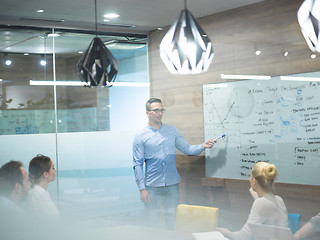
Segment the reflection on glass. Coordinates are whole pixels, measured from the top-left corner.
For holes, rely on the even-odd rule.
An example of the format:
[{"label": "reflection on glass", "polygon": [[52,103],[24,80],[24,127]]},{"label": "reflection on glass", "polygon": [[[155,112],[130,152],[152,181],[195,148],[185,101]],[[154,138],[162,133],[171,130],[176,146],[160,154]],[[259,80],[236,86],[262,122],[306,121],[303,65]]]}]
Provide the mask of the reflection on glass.
[{"label": "reflection on glass", "polygon": [[[14,60],[13,66],[0,66],[2,80],[1,84],[1,122],[0,135],[50,133],[55,133],[54,104],[54,92],[52,86],[30,86],[28,81],[53,81],[53,36],[46,30],[12,30],[18,39],[26,38],[28,41],[23,42],[10,49],[10,58]],[[126,98],[130,100],[136,98],[140,99],[148,95],[148,87],[132,87],[130,92],[129,87],[99,88],[93,88],[57,86],[58,132],[75,132],[104,131],[114,130],[121,129],[118,118],[124,117],[117,110],[122,108]],[[115,82],[138,82],[142,83],[148,82],[146,52],[146,41],[137,39],[124,42],[125,37],[113,36],[101,36],[101,39],[105,42],[112,53],[119,62],[120,66],[119,76]],[[68,33],[55,34],[55,45],[56,81],[78,82],[79,78],[76,65],[82,55],[78,52],[83,52],[94,36],[88,34]],[[123,129],[135,130],[141,121],[140,118],[125,125]],[[44,60],[48,63],[41,66],[39,63]],[[111,115],[112,110],[115,115]]]},{"label": "reflection on glass", "polygon": [[[12,159],[20,160],[27,167],[32,157],[39,153],[49,156],[57,168],[56,184],[49,186],[50,195],[60,208],[61,215],[74,214],[72,217],[106,215],[121,211],[137,210],[141,206],[137,194],[131,163],[131,150],[134,134],[146,124],[144,105],[149,97],[149,88],[148,81],[146,36],[139,37],[111,36],[100,36],[120,64],[120,68],[116,82],[123,83],[128,82],[134,85],[124,84],[107,88],[92,88],[76,86],[56,86],[56,96],[57,110],[55,114],[55,93],[53,85],[46,86],[30,85],[30,80],[37,81],[58,81],[79,82],[77,63],[82,55],[78,52],[84,51],[94,36],[86,33],[59,32],[59,36],[50,37],[47,30],[36,29],[26,30],[5,29],[0,31],[6,31],[14,33],[12,41],[20,43],[10,49],[5,47],[1,48],[9,52],[12,60],[12,66],[0,65],[0,131],[0,139],[3,151],[0,152],[0,165]],[[44,55],[47,63],[44,67],[39,64]],[[54,131],[57,123],[57,133]]]}]

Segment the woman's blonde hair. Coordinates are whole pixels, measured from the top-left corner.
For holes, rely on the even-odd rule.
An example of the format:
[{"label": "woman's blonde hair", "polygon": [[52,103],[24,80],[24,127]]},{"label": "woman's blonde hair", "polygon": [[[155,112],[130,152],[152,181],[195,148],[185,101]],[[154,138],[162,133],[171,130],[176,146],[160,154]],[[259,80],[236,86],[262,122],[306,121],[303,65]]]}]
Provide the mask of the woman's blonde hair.
[{"label": "woman's blonde hair", "polygon": [[257,162],[252,168],[251,175],[256,179],[261,187],[269,192],[269,191],[273,191],[273,189],[274,181],[277,175],[277,170],[275,165],[274,164],[270,164],[266,162]]}]

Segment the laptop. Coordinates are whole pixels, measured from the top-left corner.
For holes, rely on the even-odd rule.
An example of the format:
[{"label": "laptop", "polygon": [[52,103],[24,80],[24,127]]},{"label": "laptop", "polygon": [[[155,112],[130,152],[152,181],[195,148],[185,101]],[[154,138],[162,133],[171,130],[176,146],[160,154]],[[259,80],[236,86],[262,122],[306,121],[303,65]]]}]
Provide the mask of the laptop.
[{"label": "laptop", "polygon": [[252,223],[248,223],[251,230],[253,236],[255,240],[293,240],[293,236],[290,228],[275,226],[262,224]]}]

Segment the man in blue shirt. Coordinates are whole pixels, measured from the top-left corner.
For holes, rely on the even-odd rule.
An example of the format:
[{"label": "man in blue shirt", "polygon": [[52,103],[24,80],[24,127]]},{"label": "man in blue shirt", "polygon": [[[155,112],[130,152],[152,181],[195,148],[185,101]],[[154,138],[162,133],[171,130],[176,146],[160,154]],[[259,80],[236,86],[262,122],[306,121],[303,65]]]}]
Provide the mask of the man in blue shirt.
[{"label": "man in blue shirt", "polygon": [[[159,225],[160,217],[162,213],[165,218],[164,220],[167,228],[174,228],[176,208],[180,201],[179,186],[180,177],[176,167],[176,158],[175,153],[177,148],[183,153],[189,155],[197,155],[207,148],[212,148],[216,140],[208,140],[199,145],[191,145],[186,142],[180,134],[176,127],[166,125],[161,122],[165,110],[160,99],[152,98],[146,102],[146,112],[149,121],[147,126],[136,135],[133,145],[133,165],[136,181],[140,191],[140,199],[145,205],[145,209],[148,217],[148,223]],[[145,164],[145,173],[143,170]]]}]

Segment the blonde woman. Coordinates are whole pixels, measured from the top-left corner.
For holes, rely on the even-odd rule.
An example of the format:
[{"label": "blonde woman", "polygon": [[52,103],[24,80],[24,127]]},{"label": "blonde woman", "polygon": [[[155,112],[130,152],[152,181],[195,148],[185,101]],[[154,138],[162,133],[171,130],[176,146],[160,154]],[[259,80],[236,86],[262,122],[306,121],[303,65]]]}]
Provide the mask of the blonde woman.
[{"label": "blonde woman", "polygon": [[274,181],[277,175],[277,170],[275,165],[264,162],[257,162],[253,167],[251,173],[250,183],[251,185],[250,192],[254,199],[254,203],[253,204],[247,221],[240,231],[232,232],[227,229],[223,228],[217,228],[217,231],[219,231],[226,237],[232,240],[249,240],[253,237],[251,231],[249,227],[249,223],[255,223],[285,227],[288,227],[288,216],[287,209],[282,198],[272,193],[273,189]]},{"label": "blonde woman", "polygon": [[58,219],[59,215],[59,211],[51,199],[48,191],[48,187],[49,183],[55,180],[56,175],[56,171],[54,165],[52,161],[49,157],[39,154],[31,160],[29,164],[29,178],[32,184],[32,188],[29,192],[27,198],[26,206],[29,211],[37,217],[43,217],[51,219]]}]

